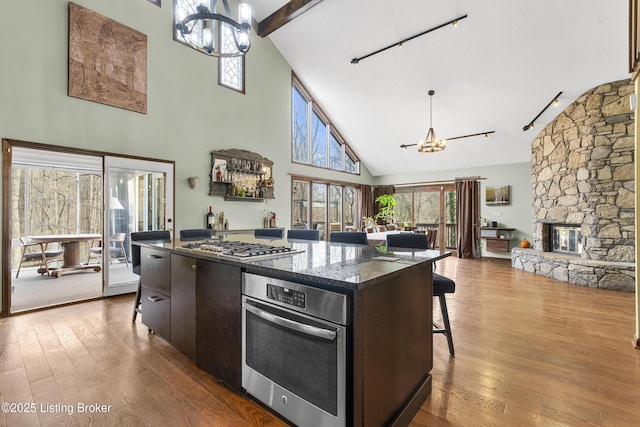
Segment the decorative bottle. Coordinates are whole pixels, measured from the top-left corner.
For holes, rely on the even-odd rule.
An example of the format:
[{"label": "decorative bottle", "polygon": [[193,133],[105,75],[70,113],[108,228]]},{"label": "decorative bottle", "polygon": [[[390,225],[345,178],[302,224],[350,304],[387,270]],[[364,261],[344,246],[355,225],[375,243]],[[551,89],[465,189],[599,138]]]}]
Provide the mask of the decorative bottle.
[{"label": "decorative bottle", "polygon": [[209,210],[207,214],[206,215],[206,221],[207,227],[208,229],[212,229],[214,228],[215,220],[215,216],[213,212],[212,211],[212,206],[209,206]]}]

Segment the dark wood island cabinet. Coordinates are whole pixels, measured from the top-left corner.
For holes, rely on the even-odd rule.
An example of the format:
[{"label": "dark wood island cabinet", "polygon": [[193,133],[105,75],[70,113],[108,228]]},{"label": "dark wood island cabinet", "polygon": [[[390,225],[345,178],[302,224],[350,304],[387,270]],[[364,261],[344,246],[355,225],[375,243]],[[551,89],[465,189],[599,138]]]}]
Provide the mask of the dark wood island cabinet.
[{"label": "dark wood island cabinet", "polygon": [[241,389],[241,267],[199,260],[196,278],[196,302],[195,306],[196,320],[196,365],[237,391]]},{"label": "dark wood island cabinet", "polygon": [[[380,257],[379,249],[369,246],[354,246],[325,242],[298,243],[279,240],[268,243],[296,248],[295,253],[271,258],[243,262],[187,249],[178,241],[162,244],[133,242],[142,246],[143,323],[193,360],[196,365],[235,391],[243,393],[243,273],[291,282],[346,295],[348,303],[346,329],[347,340],[345,385],[346,407],[345,426],[407,425],[431,391],[432,347],[432,262],[448,255],[435,251],[406,250]],[[237,240],[250,241],[255,237],[242,235]]]},{"label": "dark wood island cabinet", "polygon": [[141,250],[141,259],[145,260],[141,264],[141,300],[144,310],[142,314],[142,322],[152,331],[170,341],[171,333],[171,300],[170,253],[164,250],[155,248],[143,247]]},{"label": "dark wood island cabinet", "polygon": [[197,260],[191,257],[174,254],[171,254],[171,332],[170,341],[173,346],[192,359],[195,359],[196,353],[196,312],[194,308],[196,304],[196,276]]}]

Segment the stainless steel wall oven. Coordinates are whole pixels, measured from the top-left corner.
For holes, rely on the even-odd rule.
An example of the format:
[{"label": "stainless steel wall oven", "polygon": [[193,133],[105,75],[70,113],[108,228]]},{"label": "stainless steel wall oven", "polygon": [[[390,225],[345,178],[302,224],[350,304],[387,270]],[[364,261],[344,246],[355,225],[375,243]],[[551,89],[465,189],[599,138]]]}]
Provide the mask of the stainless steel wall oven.
[{"label": "stainless steel wall oven", "polygon": [[348,312],[348,296],[341,294],[300,284],[247,273],[243,273],[242,348],[242,387],[250,394],[289,420],[299,425],[310,426],[344,426],[346,422],[346,360]]}]

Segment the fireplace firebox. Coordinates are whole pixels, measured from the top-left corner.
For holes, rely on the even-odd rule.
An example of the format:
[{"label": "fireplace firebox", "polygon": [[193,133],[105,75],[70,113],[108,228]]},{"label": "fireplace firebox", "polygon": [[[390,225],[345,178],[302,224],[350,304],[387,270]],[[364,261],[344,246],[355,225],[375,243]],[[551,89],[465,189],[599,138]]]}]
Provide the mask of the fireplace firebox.
[{"label": "fireplace firebox", "polygon": [[552,252],[560,253],[569,255],[580,256],[583,249],[583,245],[581,227],[579,224],[549,224],[549,247]]}]

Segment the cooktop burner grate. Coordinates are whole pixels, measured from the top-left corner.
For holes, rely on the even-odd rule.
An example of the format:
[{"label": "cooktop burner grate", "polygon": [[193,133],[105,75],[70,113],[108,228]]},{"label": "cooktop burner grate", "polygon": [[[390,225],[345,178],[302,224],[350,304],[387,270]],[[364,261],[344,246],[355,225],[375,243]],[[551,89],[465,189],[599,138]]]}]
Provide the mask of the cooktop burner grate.
[{"label": "cooktop burner grate", "polygon": [[285,246],[276,246],[257,243],[252,243],[233,241],[222,242],[215,240],[211,240],[204,242],[196,242],[183,245],[182,248],[197,252],[213,254],[226,257],[245,260],[291,254],[298,253],[302,251]]}]

